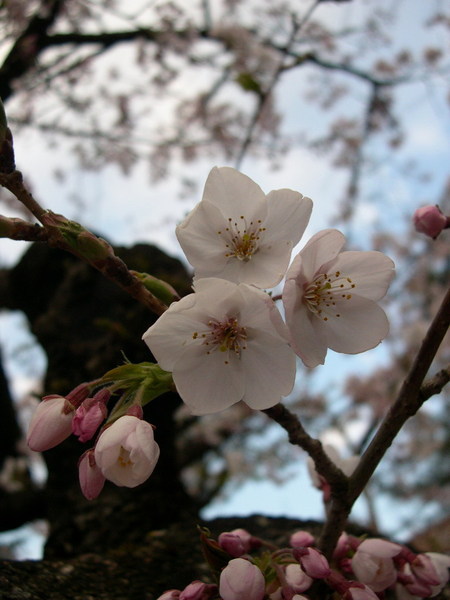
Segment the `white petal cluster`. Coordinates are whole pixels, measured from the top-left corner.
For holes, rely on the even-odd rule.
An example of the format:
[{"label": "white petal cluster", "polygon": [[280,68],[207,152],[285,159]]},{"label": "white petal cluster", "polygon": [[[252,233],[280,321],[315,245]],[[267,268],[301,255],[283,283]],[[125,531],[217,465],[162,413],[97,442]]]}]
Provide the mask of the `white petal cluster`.
[{"label": "white petal cluster", "polygon": [[373,348],[385,338],[389,330],[389,323],[383,310],[377,303],[385,294],[394,275],[394,265],[391,259],[380,252],[341,251],[346,239],[339,231],[330,229],[316,234],[296,257],[286,275],[283,297],[287,324],[290,331],[292,347],[308,367],[314,367],[324,362],[328,348],[340,353],[355,354]]},{"label": "white petal cluster", "polygon": [[[144,339],[162,368],[172,373],[178,392],[194,414],[200,415],[220,411],[241,400],[254,409],[266,409],[277,403],[292,390],[295,374],[295,352],[309,368],[323,363],[328,349],[353,354],[373,348],[387,335],[389,327],[385,312],[376,304],[385,294],[394,273],[392,261],[380,252],[341,252],[346,239],[338,230],[325,230],[314,236],[288,267],[292,250],[305,231],[312,209],[312,201],[297,192],[286,189],[275,190],[266,195],[254,181],[234,169],[214,167],[209,174],[201,201],[177,228],[177,237],[189,261],[195,269],[194,293],[173,304],[145,334]],[[275,286],[286,276],[283,297],[287,328],[270,296],[264,290]]]},{"label": "white petal cluster", "polygon": [[95,462],[105,478],[117,485],[132,488],[142,483],[151,475],[158,460],[160,451],[158,444],[154,441],[152,425],[132,415],[124,415],[104,430],[95,446]]},{"label": "white petal cluster", "polygon": [[224,167],[220,168],[214,167],[210,173],[206,182],[202,200],[177,228],[176,235],[187,258],[194,268],[196,278],[217,277],[238,283],[247,283],[260,288],[271,288],[278,284],[284,276],[290,260],[292,249],[299,241],[308,223],[312,209],[312,201],[299,193],[288,189],[275,190],[266,195],[256,183],[235,169]]}]

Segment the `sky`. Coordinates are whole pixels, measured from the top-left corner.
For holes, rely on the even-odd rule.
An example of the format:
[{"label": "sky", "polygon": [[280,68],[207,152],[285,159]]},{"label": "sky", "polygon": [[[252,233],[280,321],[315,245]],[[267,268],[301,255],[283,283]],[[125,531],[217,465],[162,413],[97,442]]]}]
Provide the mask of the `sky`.
[{"label": "sky", "polygon": [[[83,171],[70,154],[66,143],[62,141],[57,149],[46,147],[39,134],[28,130],[14,138],[18,166],[32,183],[34,194],[47,208],[79,221],[117,244],[144,242],[157,244],[169,253],[184,259],[175,237],[174,227],[200,200],[202,183],[196,192],[179,200],[179,180],[191,169],[200,183],[205,181],[209,170],[216,164],[225,165],[218,157],[202,158],[189,167],[175,161],[171,177],[155,184],[150,181],[147,167],[141,163],[132,168],[131,177],[125,177],[116,166],[109,166],[95,172]],[[384,228],[401,233],[411,227],[409,217],[417,206],[435,201],[449,175],[450,153],[450,113],[444,92],[446,83],[435,77],[432,82],[424,78],[412,84],[403,86],[397,93],[397,110],[406,124],[407,136],[405,148],[388,156],[382,142],[374,138],[365,151],[383,160],[382,166],[366,176],[363,198],[357,206],[353,220],[347,231],[354,245],[367,250],[367,239]],[[278,170],[269,170],[267,162],[247,157],[240,168],[266,191],[286,186],[314,199],[313,215],[302,243],[321,228],[335,226],[335,217],[346,181],[346,173],[332,166],[327,158],[297,145],[281,160]],[[214,503],[203,512],[205,517],[258,513],[320,519],[322,515],[320,493],[311,486],[303,459],[282,486],[270,482],[250,481]],[[45,366],[45,357],[24,329],[22,315],[2,313],[0,317],[0,342],[17,397],[34,388]],[[291,73],[283,78],[277,93],[285,118],[284,126],[288,132],[297,123],[299,109],[307,111],[307,117],[322,127],[319,111],[300,102],[300,92],[306,83],[302,75]],[[418,24],[439,1],[399,0],[398,9],[402,14],[395,33],[400,47],[405,37],[415,35],[419,49],[421,32]],[[323,22],[334,24],[351,23],[374,1],[356,0],[342,5],[323,4]],[[334,374],[363,368],[366,363],[382,363],[386,358],[382,351],[354,362],[335,355],[328,360],[327,367]],[[0,266],[12,265],[24,250],[25,244],[0,239]],[[397,529],[398,515],[391,504],[387,511],[384,499],[378,499],[378,513],[388,516],[382,525],[400,535],[408,533]],[[402,170],[412,162],[416,163],[415,177],[401,177]],[[357,109],[364,96],[363,90],[358,101],[358,93],[347,108],[350,113]],[[365,518],[366,508],[363,498],[354,511],[358,517]],[[66,174],[63,180],[56,180],[52,174],[62,168]],[[334,432],[329,432],[325,441],[339,442]],[[418,509],[412,503],[408,510],[412,514]]]}]

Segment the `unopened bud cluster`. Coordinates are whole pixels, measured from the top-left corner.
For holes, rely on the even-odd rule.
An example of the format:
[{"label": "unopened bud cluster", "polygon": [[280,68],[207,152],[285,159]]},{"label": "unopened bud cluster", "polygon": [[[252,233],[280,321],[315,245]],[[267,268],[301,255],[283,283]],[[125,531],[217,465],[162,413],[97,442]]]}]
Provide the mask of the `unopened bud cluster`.
[{"label": "unopened bud cluster", "polygon": [[[107,479],[118,486],[135,487],[145,481],[153,472],[159,457],[159,445],[154,441],[153,426],[144,420],[142,406],[155,397],[168,390],[172,378],[154,365],[143,363],[139,365],[125,365],[107,373],[101,380],[81,384],[65,396],[57,395],[45,396],[37,408],[30,423],[27,438],[28,445],[33,451],[43,452],[55,447],[74,434],[82,444],[95,438],[94,445],[83,453],[78,463],[81,491],[87,499],[92,500],[100,494]],[[117,390],[120,394],[112,411],[108,411],[108,404]]]},{"label": "unopened bud cluster", "polygon": [[415,554],[404,546],[380,538],[362,539],[342,533],[330,563],[315,546],[315,538],[307,531],[295,531],[290,538],[289,547],[276,549],[273,545],[253,536],[242,528],[220,534],[217,541],[209,537],[207,530],[201,530],[201,540],[204,554],[211,568],[213,580],[217,581],[217,585],[194,581],[183,590],[172,589],[162,594],[157,600],[308,600],[319,597],[347,600],[380,600],[388,590],[395,591],[397,598],[430,598],[439,594],[449,579],[450,557],[437,553]]}]

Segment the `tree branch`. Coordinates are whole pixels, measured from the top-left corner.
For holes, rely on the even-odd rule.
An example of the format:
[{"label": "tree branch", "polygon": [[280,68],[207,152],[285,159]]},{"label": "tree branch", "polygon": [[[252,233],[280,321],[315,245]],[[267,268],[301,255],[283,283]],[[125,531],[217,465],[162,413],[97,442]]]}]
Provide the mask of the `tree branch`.
[{"label": "tree branch", "polygon": [[334,489],[332,483],[330,512],[324,527],[320,542],[320,546],[325,555],[330,557],[340,534],[344,528],[353,505],[364,489],[381,460],[400,430],[408,419],[415,415],[424,402],[434,394],[439,393],[450,379],[450,367],[439,372],[432,379],[425,383],[423,381],[450,325],[450,288],[446,294],[440,307],[428,330],[409,372],[404,381],[397,398],[384,418],[373,439],[350,478],[347,493]]},{"label": "tree branch", "polygon": [[36,12],[30,19],[27,26],[17,39],[5,59],[0,69],[0,98],[6,101],[13,92],[13,81],[23,76],[35,63],[37,57],[43,48],[47,46],[48,31],[52,26],[56,20],[64,4],[64,0],[44,0],[41,10]]},{"label": "tree branch", "polygon": [[[28,234],[32,240],[43,239],[51,246],[59,248],[69,252],[88,263],[157,315],[161,315],[168,307],[149,291],[138,277],[131,272],[123,261],[115,254],[113,249],[106,241],[99,238],[78,224],[44,209],[40,205],[26,188],[20,170],[10,173],[0,173],[0,185],[12,192],[21,203],[42,223],[43,227],[35,226],[19,219],[15,220],[15,230],[12,239],[27,239]],[[10,227],[14,232],[14,225],[11,219]],[[5,219],[0,223],[5,229]]]},{"label": "tree branch", "polygon": [[297,416],[288,410],[283,404],[279,403],[273,407],[262,411],[281,426],[288,434],[289,442],[305,450],[314,461],[317,472],[327,480],[333,488],[342,492],[346,493],[348,485],[348,479],[344,473],[338,468],[325,452],[320,441],[310,436],[306,431]]}]

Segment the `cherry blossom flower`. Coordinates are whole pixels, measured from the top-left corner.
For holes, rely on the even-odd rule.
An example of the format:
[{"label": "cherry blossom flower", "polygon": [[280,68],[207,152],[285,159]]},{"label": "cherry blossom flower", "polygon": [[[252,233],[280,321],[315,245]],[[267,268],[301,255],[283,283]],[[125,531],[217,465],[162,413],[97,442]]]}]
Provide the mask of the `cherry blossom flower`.
[{"label": "cherry blossom flower", "polygon": [[347,590],[343,597],[344,600],[379,600],[379,597],[367,586],[363,584],[360,588],[357,584],[353,583],[353,585],[350,585]]},{"label": "cherry blossom flower", "polygon": [[195,292],[172,304],[143,337],[162,369],[172,372],[174,382],[180,395],[193,414],[200,415],[218,412],[241,400],[254,409],[262,410],[273,406],[292,390],[295,376],[295,356],[287,342],[287,330],[274,303],[266,293],[246,284],[237,284],[217,278],[206,278],[195,281]]},{"label": "cherry blossom flower", "polygon": [[219,592],[223,600],[263,600],[265,592],[265,581],[262,573],[257,566],[246,560],[241,558],[237,558],[231,560],[221,573],[220,577]]},{"label": "cherry blossom flower", "polygon": [[217,586],[214,584],[207,584],[198,580],[191,582],[188,586],[186,586],[179,596],[179,600],[209,600],[213,597],[217,597]]},{"label": "cherry blossom flower", "polygon": [[165,592],[160,596],[156,599],[159,600],[178,600],[180,596],[181,592],[181,591],[176,589],[172,589]]},{"label": "cherry blossom flower", "polygon": [[195,269],[196,278],[209,277],[219,277],[238,283],[249,283],[261,288],[271,288],[281,281],[289,264],[292,248],[298,243],[308,223],[312,209],[312,201],[299,193],[288,189],[273,190],[266,196],[256,183],[240,172],[228,167],[214,167],[207,178],[202,200],[177,228],[176,235],[189,261]]},{"label": "cherry blossom flower", "polygon": [[95,461],[105,478],[117,485],[132,488],[144,482],[152,473],[159,457],[159,445],[154,441],[152,425],[134,416],[126,415],[121,417],[110,426],[105,429],[101,434],[95,447]]},{"label": "cherry blossom flower", "polygon": [[343,234],[336,230],[329,229],[316,234],[296,257],[286,275],[283,297],[286,315],[286,321],[291,333],[291,346],[309,368],[324,363],[328,348],[338,352],[354,354],[368,350],[379,344],[388,333],[389,327],[386,315],[376,302],[384,296],[394,273],[392,261],[382,253],[375,251],[362,252],[354,251],[340,252],[345,242]]}]

